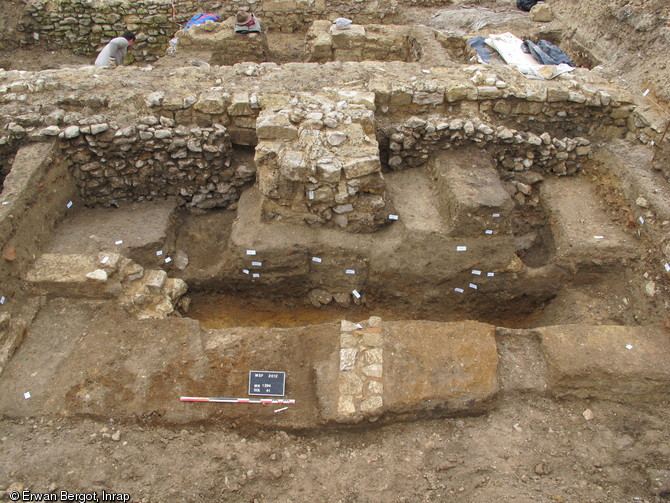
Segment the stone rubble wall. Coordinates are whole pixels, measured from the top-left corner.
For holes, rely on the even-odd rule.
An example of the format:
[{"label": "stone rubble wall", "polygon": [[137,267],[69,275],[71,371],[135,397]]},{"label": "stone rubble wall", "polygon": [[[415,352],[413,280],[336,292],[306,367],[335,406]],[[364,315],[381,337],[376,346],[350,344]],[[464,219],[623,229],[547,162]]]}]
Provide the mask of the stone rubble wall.
[{"label": "stone rubble wall", "polygon": [[473,116],[488,117],[488,121],[512,129],[522,129],[537,135],[548,131],[554,136],[568,133],[572,136],[582,136],[636,140],[646,144],[653,140],[659,141],[668,121],[648,109],[638,109],[630,93],[610,85],[592,82],[592,77],[588,70],[580,69],[552,80],[538,81],[524,78],[510,66],[487,67],[472,65],[462,69],[463,78],[454,81],[449,70],[441,68],[423,69],[421,78],[415,76],[408,79],[390,79],[385,70],[370,78],[367,89],[375,94],[375,102],[378,112],[395,116],[402,114],[442,114],[447,118]]},{"label": "stone rubble wall", "polygon": [[47,141],[57,137],[78,188],[83,203],[89,205],[111,205],[122,200],[138,201],[175,196],[181,205],[203,209],[227,206],[237,200],[242,187],[255,179],[255,171],[252,166],[232,166],[230,138],[225,127],[216,123],[208,127],[178,125],[174,120],[164,116],[156,117],[152,115],[140,117],[137,124],[123,127],[101,115],[83,116],[78,113],[67,113],[63,110],[57,110],[29,125],[25,116],[22,124],[11,123],[9,129],[15,135],[7,139],[28,139],[32,141]]},{"label": "stone rubble wall", "polygon": [[31,0],[27,2],[25,14],[17,29],[25,35],[20,42],[25,45],[40,45],[48,49],[66,49],[78,54],[94,56],[110,39],[121,35],[126,29],[135,31],[138,36],[136,45],[130,53],[133,60],[140,61],[154,61],[164,54],[168,42],[180,28],[196,13],[215,12],[225,19],[241,9],[246,9],[256,13],[268,29],[287,32],[305,31],[314,20],[324,18],[333,13],[337,16],[355,17],[359,21],[378,21],[397,12],[397,0],[360,0],[353,2],[334,0],[300,0],[296,2],[251,0],[233,0],[223,4],[210,0],[199,2],[189,0],[140,0],[131,2],[126,0],[93,1],[87,0],[65,0],[53,3],[42,0]]},{"label": "stone rubble wall", "polygon": [[351,25],[349,29],[339,30],[332,22],[325,20],[314,21],[306,36],[306,45],[307,61],[321,62],[332,61],[359,61],[368,60],[391,61],[409,61],[413,60],[410,37],[410,26],[364,25]]},{"label": "stone rubble wall", "polygon": [[263,218],[339,227],[354,232],[371,232],[388,223],[388,214],[393,211],[387,199],[374,127],[374,96],[370,94],[340,92],[342,100],[336,103],[313,96],[294,97],[287,103],[262,112],[259,116],[257,126],[258,143],[255,158],[258,174],[258,186],[264,198],[261,210]]},{"label": "stone rubble wall", "polygon": [[[255,178],[254,168],[231,169],[231,145],[259,146],[259,161],[265,150],[281,157],[268,158],[268,173],[279,173],[286,145],[266,147],[274,140],[296,140],[274,135],[271,116],[276,116],[281,129],[304,131],[295,149],[329,149],[341,156],[343,149],[328,143],[328,134],[346,127],[368,154],[348,153],[344,157],[379,157],[393,169],[422,164],[435,149],[468,143],[486,145],[506,170],[521,173],[530,169],[559,174],[573,174],[589,153],[589,141],[600,138],[622,137],[643,143],[660,142],[668,120],[633,102],[630,95],[597,79],[591,72],[580,69],[551,81],[529,81],[510,68],[431,68],[412,75],[419,65],[402,63],[324,63],[324,70],[352,68],[368,77],[353,90],[338,90],[338,84],[311,92],[277,94],[277,82],[307,82],[303,73],[316,64],[246,63],[224,68],[184,69],[169,74],[135,68],[122,69],[135,84],[116,94],[116,72],[91,68],[42,72],[0,71],[0,148],[13,150],[28,141],[42,141],[60,135],[86,204],[112,204],[115,199],[140,199],[178,195],[182,204],[204,208],[227,205],[238,198],[240,186]],[[267,217],[307,219],[312,223],[333,223],[334,207],[352,204],[345,227],[376,228],[387,215],[381,166],[376,161],[368,166],[372,171],[337,181],[327,180],[319,172],[310,173],[300,188],[285,177],[283,188],[292,187],[290,196],[274,194],[272,185],[265,184]],[[352,132],[357,120],[343,112],[345,108],[367,117],[361,134]],[[286,106],[287,100],[311,95],[310,103]],[[365,206],[366,218],[353,216]],[[344,113],[341,122],[327,115]],[[258,131],[265,135],[259,145]],[[333,108],[341,101],[343,110]]]},{"label": "stone rubble wall", "polygon": [[92,116],[67,127],[48,126],[40,131],[37,135],[59,135],[61,146],[71,164],[71,169],[84,203],[91,205],[109,205],[121,200],[141,201],[147,199],[176,196],[181,205],[203,209],[227,206],[238,199],[241,187],[255,178],[254,170],[243,167],[231,168],[231,149],[230,140],[225,127],[218,124],[208,127],[195,127],[177,126],[174,120],[163,117],[159,119],[153,116],[142,117],[138,125],[121,128],[116,124],[107,122],[104,117]]},{"label": "stone rubble wall", "polygon": [[571,138],[554,138],[547,132],[537,135],[531,132],[517,130],[485,123],[477,118],[470,120],[457,118],[448,120],[432,117],[425,118],[413,117],[398,127],[390,137],[389,149],[391,153],[388,163],[389,167],[394,170],[424,165],[437,149],[449,149],[469,143],[480,144],[490,152],[498,162],[498,166],[510,171],[525,171],[533,169],[558,175],[571,175],[576,173],[582,164],[590,157],[591,151],[590,140],[581,137]]}]

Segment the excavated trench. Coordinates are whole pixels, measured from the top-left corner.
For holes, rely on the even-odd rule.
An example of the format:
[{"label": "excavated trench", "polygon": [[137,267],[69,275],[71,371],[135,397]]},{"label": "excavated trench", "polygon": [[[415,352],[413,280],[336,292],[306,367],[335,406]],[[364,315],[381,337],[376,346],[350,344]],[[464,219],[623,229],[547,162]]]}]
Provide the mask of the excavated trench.
[{"label": "excavated trench", "polygon": [[[224,381],[230,389],[244,389],[247,367],[271,361],[290,369],[297,391],[310,410],[296,419],[256,419],[246,410],[238,416],[246,422],[298,429],[338,420],[313,382],[334,384],[322,367],[348,338],[339,321],[359,322],[369,341],[381,330],[377,317],[431,358],[430,338],[440,339],[443,330],[475,335],[455,358],[460,364],[497,358],[496,342],[504,353],[506,336],[517,337],[523,347],[540,354],[539,335],[546,327],[575,325],[632,328],[659,322],[659,311],[640,277],[641,244],[632,227],[614,221],[612,209],[599,201],[592,163],[569,153],[590,150],[594,113],[610,121],[602,103],[582,105],[568,99],[568,87],[558,90],[556,100],[527,99],[523,92],[502,97],[503,78],[480,77],[473,71],[461,80],[490,98],[444,98],[451,76],[441,77],[442,96],[429,84],[384,105],[372,104],[369,143],[376,147],[391,219],[374,232],[344,232],[327,221],[323,227],[268,217],[264,212],[258,162],[264,138],[257,131],[266,118],[243,86],[232,85],[223,110],[230,133],[226,138],[205,113],[189,115],[181,96],[162,96],[171,108],[145,111],[136,132],[131,126],[93,138],[92,127],[106,125],[106,117],[76,127],[80,138],[53,148],[61,172],[42,186],[63,194],[41,198],[45,213],[69,210],[46,238],[25,251],[24,256],[43,254],[28,275],[11,277],[15,285],[25,280],[51,300],[37,318],[35,333],[68,310],[51,297],[76,298],[71,319],[62,321],[87,342],[83,361],[68,362],[70,373],[62,387],[66,410],[100,419],[119,387],[128,406],[118,414],[147,422],[161,422],[166,414],[162,407],[139,404],[143,392],[152,404],[174,402],[175,389],[204,395]],[[98,164],[98,140],[127,147],[128,155],[109,154],[123,175],[146,168],[158,130],[166,137],[184,137],[165,149],[181,169],[194,156],[217,182],[198,181],[206,190],[184,188],[165,201],[157,190]],[[423,25],[405,33],[397,61],[434,68],[473,64],[474,53],[466,42],[473,34],[440,36]],[[314,61],[316,52],[307,53],[304,33],[268,34],[269,60],[278,63]],[[522,38],[548,40],[558,45],[580,66],[590,68],[599,63],[587,50],[558,30],[529,30]],[[161,317],[146,309],[156,291],[165,298],[148,307],[163,309],[182,280],[188,285],[188,294],[169,306],[175,316],[135,325],[118,306],[141,318]],[[185,411],[169,404],[166,422],[205,422],[234,416],[237,412]],[[388,417],[411,418],[454,413],[443,402],[406,410],[401,398]],[[85,273],[80,284],[63,286],[41,269],[46,255],[61,275],[72,269]],[[197,49],[156,61],[155,68],[171,81],[170,69],[190,64],[184,58],[200,59]],[[561,144],[572,165],[556,172],[541,150]],[[476,414],[486,409],[494,393],[456,406],[457,414]],[[96,266],[106,280],[124,273],[124,279],[96,293],[90,272]],[[349,101],[371,82],[355,79],[342,85]],[[262,79],[265,69],[252,64],[234,79]],[[129,279],[146,283],[146,291],[131,291],[131,299],[122,298]],[[463,123],[480,114],[470,126],[479,136],[467,137],[465,125],[439,124],[447,118]],[[132,203],[108,196],[121,185],[130,187]],[[242,172],[218,200],[208,196]],[[399,372],[410,364],[399,357],[385,369]],[[119,303],[106,314],[88,301]],[[108,361],[99,368],[82,368],[97,355]],[[130,150],[141,141],[151,143],[148,153]],[[118,178],[107,192],[98,189],[107,177]],[[519,138],[506,143],[495,136],[504,131]],[[365,74],[370,81],[388,72],[378,68]],[[11,155],[4,155],[0,174],[8,173]],[[69,97],[61,103],[73,110],[81,104]],[[180,173],[181,179],[198,179],[199,172]],[[367,31],[374,39],[383,35],[384,27]],[[453,136],[432,139],[439,127]],[[298,127],[280,122],[274,131]],[[404,81],[407,94],[417,77]],[[626,117],[616,117],[619,134]],[[128,357],[131,376],[120,363]],[[294,111],[279,100],[276,109]],[[198,82],[217,76],[203,72]],[[495,389],[496,362],[490,368]],[[277,99],[266,88],[264,99]],[[225,89],[218,85],[197,93]],[[159,151],[161,163],[172,160]],[[606,139],[594,149],[609,147]],[[428,369],[449,367],[439,362]],[[416,383],[425,380],[417,369]],[[116,267],[104,269],[96,261]]]}]

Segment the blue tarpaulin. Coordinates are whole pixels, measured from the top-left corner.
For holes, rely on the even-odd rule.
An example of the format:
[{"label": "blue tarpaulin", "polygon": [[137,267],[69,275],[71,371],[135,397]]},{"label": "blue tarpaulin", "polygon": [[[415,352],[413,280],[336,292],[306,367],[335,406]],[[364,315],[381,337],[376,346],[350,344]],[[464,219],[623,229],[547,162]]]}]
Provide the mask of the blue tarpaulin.
[{"label": "blue tarpaulin", "polygon": [[206,13],[198,14],[192,17],[187,23],[184,28],[184,31],[195,25],[203,24],[209,21],[218,22],[221,17],[215,14]]}]

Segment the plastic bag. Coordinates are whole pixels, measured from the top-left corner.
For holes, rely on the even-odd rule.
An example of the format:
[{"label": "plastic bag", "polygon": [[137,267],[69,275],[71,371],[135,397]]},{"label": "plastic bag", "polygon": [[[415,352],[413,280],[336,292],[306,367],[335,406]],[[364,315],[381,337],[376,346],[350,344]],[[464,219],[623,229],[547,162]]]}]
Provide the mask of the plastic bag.
[{"label": "plastic bag", "polygon": [[352,25],[352,20],[351,20],[344,18],[339,18],[335,19],[334,24],[336,25],[336,29],[342,30],[346,29],[350,29],[351,23]]}]

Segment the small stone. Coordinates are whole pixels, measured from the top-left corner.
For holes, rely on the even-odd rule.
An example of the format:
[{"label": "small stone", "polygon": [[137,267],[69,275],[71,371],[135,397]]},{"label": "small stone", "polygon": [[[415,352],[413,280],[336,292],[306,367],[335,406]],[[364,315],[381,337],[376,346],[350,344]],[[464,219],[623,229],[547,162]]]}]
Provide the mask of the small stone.
[{"label": "small stone", "polygon": [[96,135],[108,130],[109,129],[109,125],[105,123],[102,123],[98,124],[94,124],[90,126],[90,130],[92,135]]},{"label": "small stone", "polygon": [[3,250],[3,258],[8,261],[10,261],[10,262],[15,260],[17,255],[16,250],[13,246],[9,246]]},{"label": "small stone", "polygon": [[333,146],[338,146],[344,143],[348,138],[347,134],[337,131],[327,133],[326,137],[329,144]]},{"label": "small stone", "polygon": [[382,378],[383,376],[383,368],[381,364],[372,364],[363,368],[363,372],[367,377]]},{"label": "small stone", "polygon": [[318,307],[329,304],[332,300],[332,296],[328,290],[322,289],[314,289],[309,292],[308,297],[310,302],[313,306]]},{"label": "small stone", "polygon": [[108,277],[108,275],[106,271],[101,269],[97,269],[93,271],[86,274],[86,277],[93,280],[98,281],[107,281]]},{"label": "small stone", "polygon": [[645,292],[649,297],[653,297],[656,295],[656,291],[657,291],[655,282],[651,281],[649,281],[645,286]]},{"label": "small stone", "polygon": [[353,401],[353,397],[349,395],[343,395],[345,396],[340,396],[338,406],[338,413],[342,416],[348,416],[356,413],[356,409]]},{"label": "small stone", "polygon": [[554,18],[553,13],[548,3],[543,2],[539,2],[532,7],[530,11],[529,16],[532,21],[541,22],[551,22]]},{"label": "small stone", "polygon": [[71,139],[76,137],[80,135],[80,130],[79,126],[76,126],[72,125],[74,126],[69,126],[64,130],[63,134],[66,139]]},{"label": "small stone", "polygon": [[641,207],[644,208],[648,208],[649,206],[649,202],[643,197],[638,197],[636,200],[636,204]]},{"label": "small stone", "polygon": [[545,475],[549,473],[549,472],[544,464],[545,463],[539,462],[541,463],[536,464],[534,468],[534,473],[537,475]]},{"label": "small stone", "polygon": [[344,349],[340,349],[340,371],[351,370],[354,368],[358,351],[356,348],[346,348]]},{"label": "small stone", "polygon": [[121,432],[122,431],[118,430],[111,435],[111,439],[114,441],[119,441],[121,436]]},{"label": "small stone", "polygon": [[594,415],[592,411],[589,409],[585,409],[582,414],[585,419],[585,420],[590,421],[594,419]]},{"label": "small stone", "polygon": [[373,396],[361,402],[360,407],[361,412],[375,412],[383,407],[383,400],[381,396]]},{"label": "small stone", "polygon": [[61,131],[59,127],[55,125],[51,125],[41,130],[39,134],[41,136],[57,136]]},{"label": "small stone", "polygon": [[353,206],[350,203],[346,204],[340,205],[333,207],[333,211],[336,213],[340,214],[350,212],[354,211],[353,210]]},{"label": "small stone", "polygon": [[153,92],[145,97],[145,102],[148,107],[160,107],[165,96],[165,92]]}]

